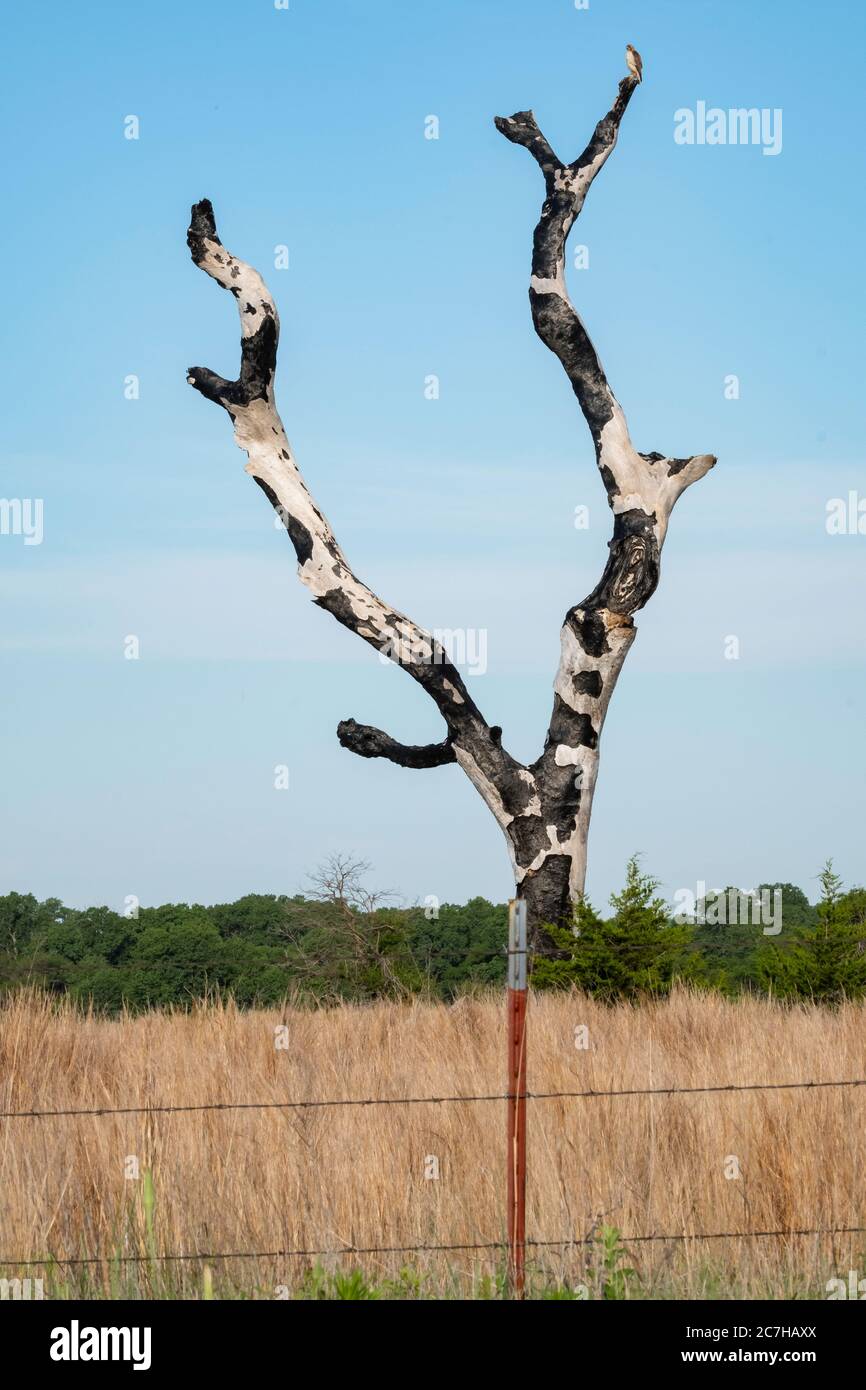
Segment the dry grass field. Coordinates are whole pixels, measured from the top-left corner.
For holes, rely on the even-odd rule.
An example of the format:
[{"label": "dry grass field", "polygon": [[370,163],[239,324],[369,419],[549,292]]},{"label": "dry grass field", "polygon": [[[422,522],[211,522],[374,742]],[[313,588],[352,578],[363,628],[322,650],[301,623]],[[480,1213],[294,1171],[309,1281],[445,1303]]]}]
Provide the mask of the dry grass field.
[{"label": "dry grass field", "polygon": [[[496,1250],[162,1261],[160,1255],[500,1242],[504,1235],[504,1101],[489,1102],[4,1119],[0,1123],[0,1257],[36,1261],[32,1268],[5,1264],[0,1276],[43,1276],[46,1296],[266,1297],[281,1287],[304,1296],[498,1296],[503,1256]],[[535,1101],[529,1107],[528,1237],[539,1242],[591,1238],[590,1244],[530,1248],[532,1292],[574,1289],[632,1297],[824,1297],[827,1279],[863,1269],[866,1235],[633,1243],[634,1235],[866,1226],[866,1087]],[[4,1111],[498,1093],[504,1088],[504,1009],[501,995],[463,999],[453,1007],[421,1003],[243,1013],[224,1003],[109,1021],[20,994],[0,1007],[0,1108]],[[607,1008],[579,995],[533,996],[530,1007],[529,1086],[532,1091],[586,1090],[866,1077],[866,1003],[830,1011],[743,999],[737,1003],[683,991],[656,1004]],[[617,1228],[625,1252],[604,1248],[600,1227]],[[589,1048],[575,1047],[575,1028],[587,1025]],[[424,1177],[431,1155],[439,1161],[439,1179]],[[284,1048],[274,1045],[277,1026],[285,1025]],[[64,1265],[98,1255],[104,1263]]]}]

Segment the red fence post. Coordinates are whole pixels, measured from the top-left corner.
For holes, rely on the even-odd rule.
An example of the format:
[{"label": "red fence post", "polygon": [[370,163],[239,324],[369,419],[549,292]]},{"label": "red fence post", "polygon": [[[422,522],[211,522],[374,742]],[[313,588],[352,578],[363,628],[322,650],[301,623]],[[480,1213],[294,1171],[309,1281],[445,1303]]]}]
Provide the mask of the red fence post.
[{"label": "red fence post", "polygon": [[527,999],[527,928],[526,903],[522,900],[512,900],[509,905],[507,1013],[508,1017],[507,1104],[507,1197],[508,1219],[508,1274],[510,1290],[519,1298],[524,1298],[525,1280],[526,1121],[526,1021]]}]

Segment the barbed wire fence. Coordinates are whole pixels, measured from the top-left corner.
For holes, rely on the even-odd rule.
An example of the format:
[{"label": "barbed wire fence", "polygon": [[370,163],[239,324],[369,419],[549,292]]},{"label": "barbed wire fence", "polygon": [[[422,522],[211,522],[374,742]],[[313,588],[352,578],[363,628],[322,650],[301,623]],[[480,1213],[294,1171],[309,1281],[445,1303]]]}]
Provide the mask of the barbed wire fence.
[{"label": "barbed wire fence", "polygon": [[[0,1268],[36,1268],[50,1264],[71,1268],[106,1265],[126,1265],[264,1259],[309,1259],[346,1256],[381,1256],[397,1254],[489,1253],[508,1251],[508,1240],[402,1245],[346,1245],[316,1248],[277,1248],[269,1250],[207,1251],[92,1255],[69,1257],[52,1255],[37,1259],[0,1254]],[[0,1121],[69,1119],[135,1115],[196,1114],[211,1112],[298,1110],[346,1107],[367,1108],[402,1106],[480,1104],[513,1101],[512,1091],[469,1095],[336,1097],[278,1101],[250,1101],[86,1107],[44,1110],[24,1109],[0,1111]],[[763,1092],[812,1091],[866,1086],[865,1077],[785,1082],[754,1082],[706,1085],[523,1092],[527,1103],[683,1095],[689,1096]],[[715,1231],[641,1232],[620,1235],[623,1246],[653,1243],[673,1243],[866,1235],[866,1225]],[[526,1238],[522,1243],[526,1250],[586,1248],[596,1237],[573,1235],[561,1238]]]}]

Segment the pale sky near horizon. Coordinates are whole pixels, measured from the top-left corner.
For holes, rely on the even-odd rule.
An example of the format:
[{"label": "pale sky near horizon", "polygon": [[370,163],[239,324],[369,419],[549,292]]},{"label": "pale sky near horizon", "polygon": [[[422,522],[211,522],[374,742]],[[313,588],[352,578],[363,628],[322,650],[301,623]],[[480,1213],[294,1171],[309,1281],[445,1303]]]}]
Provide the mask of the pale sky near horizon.
[{"label": "pale sky near horizon", "polygon": [[[532,760],[543,745],[563,614],[597,583],[611,526],[588,432],[561,368],[533,334],[527,298],[531,237],[543,196],[537,166],[495,131],[492,116],[530,107],[561,156],[573,159],[613,100],[629,40],[644,54],[645,78],[569,242],[588,246],[589,268],[569,270],[569,286],[641,450],[718,454],[717,469],[687,492],[673,514],[657,593],[644,611],[605,726],[590,842],[589,895],[602,906],[634,850],[665,889],[793,880],[815,899],[817,870],[829,854],[847,883],[862,882],[865,534],[828,535],[827,501],[866,496],[863,429],[862,135],[866,105],[855,69],[866,21],[848,4],[609,0],[440,0],[311,0],[113,5],[85,2],[74,7],[18,7],[6,20],[5,135],[6,403],[0,496],[43,500],[43,543],[0,533],[3,815],[0,886],[73,904],[227,900],[248,892],[296,892],[326,854],[349,851],[373,862],[373,881],[410,899],[507,898],[512,886],[504,839],[460,770],[408,771],[342,751],[334,728],[350,715],[414,744],[442,738],[440,715],[416,685],[308,601],[287,539],[244,469],[227,417],[185,384],[189,364],[237,374],[236,306],[190,262],[184,238],[192,201],[211,197],[224,244],[265,274],[282,314],[277,403],[307,482],[357,572],[384,598],[428,627],[485,633],[486,670],[466,676],[474,697],[515,755]],[[675,112],[697,106],[781,110],[782,148],[676,144]],[[274,790],[275,765],[289,766],[289,791]],[[124,659],[127,635],[139,637],[140,659]],[[429,374],[440,378],[439,400],[424,399]],[[289,247],[289,269],[273,268],[278,245]],[[123,138],[127,116],[138,116],[139,139]],[[135,374],[140,398],[124,399],[124,379]],[[586,505],[590,527],[575,529],[575,507]]]}]

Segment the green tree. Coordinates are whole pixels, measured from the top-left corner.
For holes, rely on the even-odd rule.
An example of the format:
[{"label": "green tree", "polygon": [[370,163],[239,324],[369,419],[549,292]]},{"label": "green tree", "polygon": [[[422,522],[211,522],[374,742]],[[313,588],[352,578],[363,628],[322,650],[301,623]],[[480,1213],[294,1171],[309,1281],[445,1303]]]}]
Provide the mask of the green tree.
[{"label": "green tree", "polygon": [[0,897],[0,951],[13,956],[27,955],[40,947],[46,931],[56,924],[61,923],[71,914],[58,899],[50,899],[40,902],[31,894],[10,893]]},{"label": "green tree", "polygon": [[224,942],[203,909],[180,904],[142,910],[140,917],[142,928],[126,971],[131,1004],[146,1006],[186,1003],[226,984]]},{"label": "green tree", "polygon": [[832,859],[828,859],[819,875],[822,891],[814,924],[796,927],[788,939],[767,941],[759,960],[759,977],[763,986],[783,998],[809,998],[818,1002],[835,1003],[846,997],[856,998],[866,992],[866,891],[859,887],[844,895],[841,877],[834,872]]},{"label": "green tree", "polygon": [[[714,890],[697,903],[693,945],[702,962],[707,982],[728,995],[761,985],[760,964],[767,935],[764,928],[781,926],[783,931],[814,925],[817,919],[816,911],[800,888],[790,883],[763,883],[752,893],[729,886],[720,892]],[[770,922],[764,919],[764,906],[769,908]]]},{"label": "green tree", "polygon": [[452,998],[472,985],[503,985],[506,975],[507,907],[503,904],[493,904],[480,896],[463,905],[445,904],[412,909],[407,918],[408,947],[430,993],[441,998]]},{"label": "green tree", "polygon": [[365,862],[340,854],[331,856],[311,876],[310,896],[318,907],[313,917],[299,905],[286,911],[283,928],[288,944],[286,963],[302,991],[320,999],[370,1000],[381,997],[400,997],[420,990],[424,981],[409,947],[406,912],[385,905],[393,893],[369,890],[364,881],[370,866]]},{"label": "green tree", "polygon": [[626,880],[623,890],[610,896],[615,915],[605,922],[586,899],[580,902],[575,910],[573,931],[551,927],[547,928],[560,952],[559,958],[538,960],[533,967],[532,984],[537,988],[576,986],[604,1000],[667,993],[677,977],[698,978],[697,958],[687,952],[694,928],[672,923],[665,902],[657,895],[658,881],[640,871],[637,855],[631,857],[626,868]]}]

